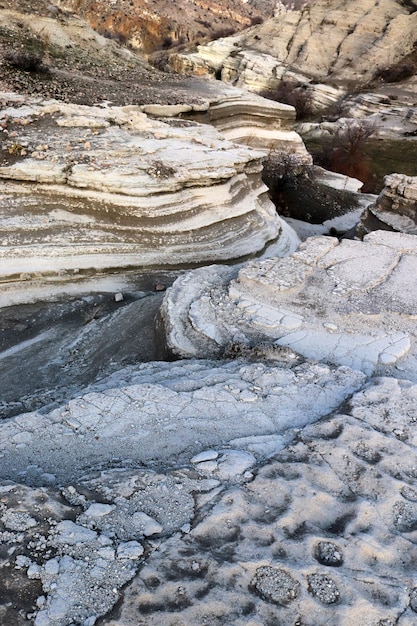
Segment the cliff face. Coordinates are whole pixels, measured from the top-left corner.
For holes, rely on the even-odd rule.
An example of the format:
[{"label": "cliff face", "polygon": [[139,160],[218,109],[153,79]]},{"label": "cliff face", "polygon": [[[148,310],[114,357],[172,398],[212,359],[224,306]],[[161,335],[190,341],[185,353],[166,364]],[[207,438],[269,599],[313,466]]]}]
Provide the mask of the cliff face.
[{"label": "cliff face", "polygon": [[[12,282],[2,295],[14,290],[22,280],[27,282],[25,291],[58,278],[61,283],[76,282],[92,272],[104,273],[114,268],[178,266],[188,263],[224,261],[261,251],[267,243],[281,235],[282,225],[260,176],[264,153],[226,140],[212,127],[185,120],[152,121],[139,107],[91,107],[17,98],[8,101],[4,93],[1,120],[10,137],[4,145],[0,170],[0,229],[3,241],[0,283]],[[147,110],[158,110],[164,107],[143,107]]]},{"label": "cliff face", "polygon": [[301,80],[320,80],[331,79],[335,82],[364,81],[371,79],[377,70],[393,65],[406,57],[414,50],[417,43],[417,0],[404,1],[398,0],[318,0],[307,5],[303,10],[283,13],[230,39],[198,47],[198,53],[187,57],[174,59],[175,67],[215,73],[223,79],[234,84],[260,88],[273,87],[283,77],[291,78],[291,72],[296,73]]},{"label": "cliff face", "polygon": [[251,2],[243,2],[243,0],[222,0],[216,3],[209,0],[180,0],[168,3],[164,0],[118,0],[114,3],[107,0],[60,0],[60,6],[73,11],[87,20],[94,29],[125,42],[148,53],[160,48],[169,48],[174,44],[191,42],[200,39],[211,39],[238,31],[273,15],[275,3],[257,4],[253,7]]}]

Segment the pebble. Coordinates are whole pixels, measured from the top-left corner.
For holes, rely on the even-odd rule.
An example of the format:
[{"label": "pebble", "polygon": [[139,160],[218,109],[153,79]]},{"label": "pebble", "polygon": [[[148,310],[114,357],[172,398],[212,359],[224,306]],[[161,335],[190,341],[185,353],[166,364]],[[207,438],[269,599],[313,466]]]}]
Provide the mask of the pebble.
[{"label": "pebble", "polygon": [[341,549],[333,542],[324,541],[320,541],[314,548],[314,555],[317,560],[323,565],[332,566],[338,566],[342,565],[343,561],[343,557]]},{"label": "pebble", "polygon": [[251,586],[257,594],[261,596],[263,599],[279,605],[286,605],[293,601],[297,596],[299,591],[299,582],[292,577],[285,569],[279,568],[275,568],[271,566],[263,566],[257,569],[254,577],[251,582]]},{"label": "pebble", "polygon": [[307,576],[308,584],[308,589],[311,594],[324,604],[332,604],[338,601],[340,596],[340,593],[334,581],[325,574],[315,573],[314,574]]}]

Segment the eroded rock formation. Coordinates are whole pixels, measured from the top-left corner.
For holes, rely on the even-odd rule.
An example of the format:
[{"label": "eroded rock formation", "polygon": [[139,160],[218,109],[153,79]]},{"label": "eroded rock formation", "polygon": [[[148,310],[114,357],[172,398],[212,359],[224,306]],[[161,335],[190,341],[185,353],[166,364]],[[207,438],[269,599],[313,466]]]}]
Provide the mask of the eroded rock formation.
[{"label": "eroded rock formation", "polygon": [[365,237],[364,242],[322,237],[308,239],[290,257],[250,262],[236,273],[227,269],[205,268],[179,278],[167,294],[162,309],[166,322],[169,345],[175,353],[182,356],[219,355],[231,349],[238,353],[265,340],[274,347],[285,346],[309,358],[350,366],[369,374],[390,371],[396,366],[415,379],[416,368],[415,345],[416,339],[415,318],[417,305],[414,286],[417,263],[416,236],[376,231]]},{"label": "eroded rock formation", "polygon": [[417,177],[410,177],[398,174],[393,174],[385,177],[385,186],[381,193],[373,204],[369,205],[363,214],[357,228],[358,236],[363,236],[373,230],[380,229],[407,233],[413,235],[417,235]]},{"label": "eroded rock formation", "polygon": [[[400,61],[413,51],[417,26],[417,14],[415,2],[405,3],[395,0],[388,0],[382,3],[372,0],[358,3],[354,0],[318,0],[309,4],[301,11],[284,13],[240,34],[199,47],[197,53],[172,56],[173,67],[182,71],[217,73],[225,81],[257,91],[267,88],[274,88],[282,79],[307,83],[312,79],[316,82],[324,82],[328,79],[345,86],[346,81],[361,82],[369,81],[378,69],[389,67]],[[329,89],[320,101],[320,87],[315,94],[322,106],[331,99],[336,100],[341,96],[336,89],[331,96]]]},{"label": "eroded rock formation", "polygon": [[234,259],[261,250],[266,243],[280,236],[280,221],[260,177],[264,153],[226,141],[214,128],[186,121],[176,120],[164,122],[150,119],[137,107],[82,107],[54,102],[42,103],[17,98],[2,109],[3,131],[3,162],[0,168],[2,191],[2,281],[15,283],[31,280],[67,282],[80,279],[92,272],[101,273],[114,268],[133,268],[155,266],[175,266],[191,263]]}]

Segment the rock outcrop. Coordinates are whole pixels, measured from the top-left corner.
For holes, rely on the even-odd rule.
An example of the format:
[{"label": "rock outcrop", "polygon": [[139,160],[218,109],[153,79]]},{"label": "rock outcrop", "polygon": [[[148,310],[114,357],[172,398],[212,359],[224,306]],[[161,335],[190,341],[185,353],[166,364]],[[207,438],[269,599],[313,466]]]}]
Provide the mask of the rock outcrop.
[{"label": "rock outcrop", "polygon": [[272,348],[287,347],[307,357],[352,367],[368,374],[400,370],[416,379],[416,339],[415,316],[417,311],[414,284],[417,267],[417,238],[412,235],[376,231],[365,237],[364,242],[322,237],[309,238],[288,258],[248,262],[239,272],[212,267],[196,270],[195,274],[180,277],[166,294],[162,309],[167,329],[168,343],[174,353],[184,356],[217,355],[238,353],[266,341]]},{"label": "rock outcrop", "polygon": [[[386,68],[400,61],[413,51],[417,26],[417,14],[415,2],[405,3],[395,0],[387,0],[382,3],[374,0],[358,3],[354,0],[318,0],[307,5],[302,11],[288,12],[271,19],[240,34],[198,47],[197,53],[173,55],[172,61],[176,70],[213,73],[234,84],[256,91],[267,88],[274,88],[283,79],[305,83],[324,82],[331,78],[333,84],[340,84],[344,87],[347,80],[355,83],[369,81],[378,69]],[[324,99],[320,102],[320,86],[317,91],[317,102],[322,105],[340,97],[340,92],[323,93]]]},{"label": "rock outcrop", "polygon": [[[191,118],[214,126],[227,139],[234,142],[245,144],[257,149],[266,151],[277,150],[296,154],[307,164],[312,164],[312,157],[308,152],[300,135],[294,130],[295,116],[295,111],[294,107],[273,101],[238,90],[235,95],[232,91],[229,96],[210,103],[207,112],[195,112],[196,106],[190,114]],[[186,112],[183,117],[188,117]]]},{"label": "rock outcrop", "polygon": [[89,22],[94,29],[120,40],[147,53],[152,52],[156,49],[167,49],[176,44],[182,44],[204,39],[211,39],[246,28],[254,21],[259,23],[266,17],[273,15],[275,2],[258,2],[254,8],[252,1],[236,0],[222,0],[215,2],[208,0],[179,0],[168,5],[164,0],[154,0],[150,2],[143,0],[121,0],[111,3],[101,0],[59,0],[59,6],[73,10]]},{"label": "rock outcrop", "polygon": [[[223,620],[243,626],[273,619],[286,626],[294,623],[294,612],[306,625],[313,614],[315,626],[362,623],[371,626],[378,622],[414,624],[417,607],[414,572],[417,519],[415,468],[417,461],[414,429],[416,384],[394,378],[379,378],[364,385],[363,373],[309,362],[292,362],[280,357],[273,363],[256,361],[153,363],[122,371],[96,389],[49,414],[31,413],[0,423],[3,458],[0,473],[0,527],[7,601],[0,606],[0,620],[5,624],[47,626],[94,625],[101,616],[108,625],[171,624],[173,619],[189,624]],[[117,618],[109,612],[117,604]]]},{"label": "rock outcrop", "polygon": [[409,177],[398,174],[393,174],[385,177],[385,186],[381,193],[373,204],[369,205],[362,215],[357,228],[357,235],[362,237],[373,230],[381,229],[391,231],[402,232],[414,235],[417,235],[417,177]]},{"label": "rock outcrop", "polygon": [[260,177],[264,153],[226,141],[214,128],[182,120],[163,121],[151,120],[137,107],[82,107],[55,102],[45,103],[16,98],[3,107],[3,161],[0,167],[2,198],[1,224],[2,248],[1,278],[3,283],[13,283],[12,288],[27,280],[64,282],[77,281],[93,272],[98,274],[114,269],[180,265],[238,258],[262,250],[266,244],[280,236],[281,224]]}]

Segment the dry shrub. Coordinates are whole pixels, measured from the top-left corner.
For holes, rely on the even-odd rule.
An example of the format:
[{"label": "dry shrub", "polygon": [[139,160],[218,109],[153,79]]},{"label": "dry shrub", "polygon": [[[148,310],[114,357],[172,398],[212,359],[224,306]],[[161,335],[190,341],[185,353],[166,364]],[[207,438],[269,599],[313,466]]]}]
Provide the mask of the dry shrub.
[{"label": "dry shrub", "polygon": [[374,78],[383,80],[384,82],[391,83],[399,82],[406,79],[411,77],[416,73],[417,69],[416,65],[410,61],[411,62],[405,62],[391,67],[385,68],[381,68],[375,73]]},{"label": "dry shrub", "polygon": [[375,73],[373,78],[376,80],[381,80],[388,83],[394,83],[399,82],[416,75],[417,73],[417,39],[413,45],[413,50],[402,59],[393,65],[383,68],[378,68]]},{"label": "dry shrub", "polygon": [[298,155],[277,150],[272,150],[264,162],[263,180],[268,187],[271,199],[277,208],[277,212],[286,217],[291,217],[296,219],[319,224],[338,215],[342,215],[358,206],[356,195],[346,191],[333,189],[319,182],[316,177],[314,167],[306,163],[304,159]]},{"label": "dry shrub", "polygon": [[210,39],[212,40],[216,40],[222,38],[228,37],[234,35],[236,32],[236,30],[230,27],[226,27],[218,29],[211,34]]},{"label": "dry shrub", "polygon": [[333,147],[330,156],[330,169],[358,179],[365,183],[371,179],[371,169],[370,164],[365,152],[366,144],[369,139],[377,134],[377,126],[373,121],[366,120],[350,120],[340,127],[336,133],[333,142]]},{"label": "dry shrub", "polygon": [[279,212],[285,212],[287,203],[286,196],[289,190],[295,190],[304,182],[308,179],[312,180],[314,176],[312,167],[306,164],[303,158],[296,154],[286,152],[279,150],[271,150],[264,162],[262,175],[262,179],[269,189],[270,196],[276,207]]},{"label": "dry shrub", "polygon": [[286,81],[282,81],[276,88],[262,91],[260,95],[266,98],[279,102],[293,106],[296,111],[296,117],[298,120],[305,119],[311,116],[313,112],[313,105],[311,93],[302,85]]},{"label": "dry shrub", "polygon": [[341,125],[331,139],[324,139],[321,143],[320,147],[311,150],[315,163],[329,170],[359,179],[364,183],[363,191],[370,191],[373,184],[372,164],[367,154],[367,149],[368,141],[377,135],[378,130],[377,125],[373,121],[366,119],[360,120],[350,120]]},{"label": "dry shrub", "polygon": [[46,69],[43,63],[43,55],[41,55],[23,50],[23,51],[14,52],[10,52],[5,54],[4,58],[6,62],[14,68],[25,71],[34,73],[43,71]]}]

